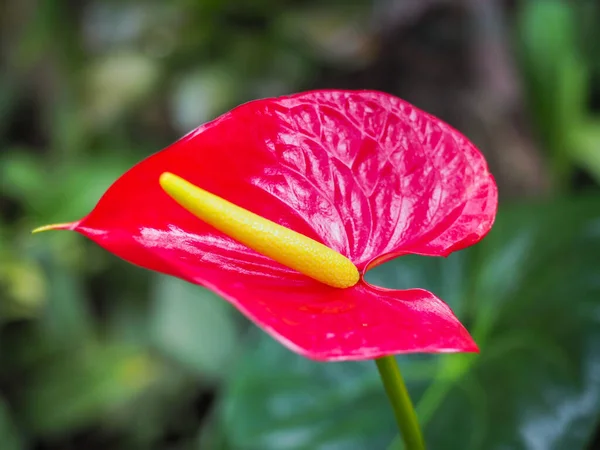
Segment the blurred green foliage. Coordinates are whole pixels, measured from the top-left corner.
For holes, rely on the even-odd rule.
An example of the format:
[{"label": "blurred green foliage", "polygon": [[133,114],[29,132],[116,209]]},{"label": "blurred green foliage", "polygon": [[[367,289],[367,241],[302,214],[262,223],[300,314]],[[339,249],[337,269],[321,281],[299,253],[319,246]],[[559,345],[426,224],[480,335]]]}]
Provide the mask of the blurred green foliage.
[{"label": "blurred green foliage", "polygon": [[[600,198],[588,198],[574,201],[503,208],[493,231],[481,244],[443,260],[413,256],[400,258],[374,269],[367,277],[374,284],[395,288],[424,287],[445,298],[466,323],[481,348],[481,355],[443,355],[399,358],[431,449],[585,449],[593,434],[600,411],[599,378],[600,308]],[[222,414],[225,431],[234,449],[349,449],[386,448],[395,426],[377,375],[369,363],[315,363],[296,357],[261,333],[253,350],[246,352],[224,395]]]},{"label": "blurred green foliage", "polygon": [[[294,355],[252,327],[230,306],[204,289],[127,265],[78,236],[60,232],[31,236],[29,230],[42,224],[75,219],[88,212],[108,186],[132,164],[173,141],[178,136],[245,100],[317,87],[322,71],[352,74],[369,64],[374,55],[371,9],[386,2],[226,1],[9,0],[1,4],[0,141],[0,448],[5,449],[328,449],[398,448],[392,416],[372,363],[317,364]],[[450,303],[481,345],[482,355],[413,356],[400,358],[432,449],[580,449],[591,448],[600,413],[600,194],[600,106],[599,9],[593,1],[530,0],[518,2],[513,32],[532,118],[554,180],[555,193],[541,204],[503,205],[494,230],[482,244],[444,260],[405,256],[368,274],[372,282],[385,287],[426,287]]]},{"label": "blurred green foliage", "polygon": [[551,156],[549,160],[556,189],[566,189],[572,180],[574,165],[584,169],[599,182],[600,178],[600,116],[590,110],[590,97],[597,87],[590,82],[600,77],[599,54],[593,44],[600,41],[598,26],[600,19],[600,7],[594,2],[582,2],[576,8],[573,2],[556,0],[530,0],[523,5],[518,24],[518,46],[529,99],[538,133]]}]

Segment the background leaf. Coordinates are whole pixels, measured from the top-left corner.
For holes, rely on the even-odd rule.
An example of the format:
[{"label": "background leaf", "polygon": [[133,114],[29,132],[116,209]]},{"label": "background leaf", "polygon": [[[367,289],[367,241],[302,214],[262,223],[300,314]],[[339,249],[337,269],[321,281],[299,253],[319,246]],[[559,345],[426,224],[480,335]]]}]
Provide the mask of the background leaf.
[{"label": "background leaf", "polygon": [[18,430],[10,414],[9,408],[4,401],[0,401],[0,442],[2,442],[2,448],[6,450],[19,450],[25,448],[22,440],[19,435]]},{"label": "background leaf", "polygon": [[588,173],[597,180],[600,181],[600,121],[596,119],[588,119],[572,129],[570,137],[570,141],[573,151],[573,156],[579,165],[587,170]]},{"label": "background leaf", "polygon": [[160,276],[156,278],[151,319],[151,330],[154,344],[167,355],[197,374],[212,377],[222,376],[230,366],[232,359],[237,354],[238,330],[233,318],[231,306],[207,290],[172,277]]},{"label": "background leaf", "polygon": [[527,89],[527,96],[532,109],[536,112],[535,116],[538,134],[551,156],[550,161],[551,169],[557,184],[565,185],[572,174],[572,150],[569,145],[569,132],[584,119],[589,91],[589,79],[590,75],[587,61],[583,57],[577,33],[576,11],[569,2],[558,0],[530,0],[522,3],[517,30],[520,56]]},{"label": "background leaf", "polygon": [[[477,247],[442,259],[415,257],[403,257],[375,269],[368,277],[371,282],[395,288],[424,287],[447,299],[465,321],[481,347],[481,355],[448,355],[400,358],[431,448],[458,449],[491,449],[520,448],[585,449],[600,415],[600,345],[600,286],[595,268],[600,264],[600,203],[595,200],[581,200],[535,207],[528,205],[503,210],[491,234]],[[233,447],[241,449],[322,449],[382,448],[394,429],[387,401],[383,396],[374,365],[370,363],[320,364],[308,361],[284,350],[276,351],[266,337],[261,337],[237,368],[224,398],[223,417]],[[355,427],[352,440],[348,442],[348,427]]]},{"label": "background leaf", "polygon": [[44,370],[33,375],[28,388],[22,395],[21,404],[23,408],[22,415],[29,427],[43,434],[57,434],[71,428],[81,428],[102,417],[108,418],[150,386],[157,376],[157,368],[150,357],[133,349],[120,348],[115,346],[90,346],[59,360]]},{"label": "background leaf", "polygon": [[223,417],[226,436],[233,448],[242,450],[249,449],[299,449],[327,449],[340,448],[349,449],[384,448],[394,434],[394,419],[385,408],[385,396],[381,389],[376,370],[372,363],[316,363],[291,353],[273,340],[262,334],[255,336],[240,363],[234,371],[223,400]]}]

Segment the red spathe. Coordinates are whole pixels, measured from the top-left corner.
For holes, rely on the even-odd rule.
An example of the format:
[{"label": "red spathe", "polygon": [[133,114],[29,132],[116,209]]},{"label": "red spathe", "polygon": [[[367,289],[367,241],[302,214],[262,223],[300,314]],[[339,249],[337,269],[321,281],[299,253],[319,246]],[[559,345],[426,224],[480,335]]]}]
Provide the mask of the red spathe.
[{"label": "red spathe", "polygon": [[115,181],[89,216],[69,226],[127,261],[207,287],[226,298],[265,331],[296,352],[317,360],[357,360],[409,352],[478,351],[474,342],[447,305],[431,293],[420,289],[396,291],[374,287],[362,280],[353,288],[335,289],[319,283],[245,247],[191,215],[163,192],[157,180],[163,172],[171,172],[233,203],[323,243],[351,259],[363,274],[367,267],[404,254],[442,256],[479,242],[492,227],[497,207],[497,188],[482,155],[464,136],[436,118],[395,97],[381,92],[326,90],[249,102],[202,126],[164,150],[144,160]]}]

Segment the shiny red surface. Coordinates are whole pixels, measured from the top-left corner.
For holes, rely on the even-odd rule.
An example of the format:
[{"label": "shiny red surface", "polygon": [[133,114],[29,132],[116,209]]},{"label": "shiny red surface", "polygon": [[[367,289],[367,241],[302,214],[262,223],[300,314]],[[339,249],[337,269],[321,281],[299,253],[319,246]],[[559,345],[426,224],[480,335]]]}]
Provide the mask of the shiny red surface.
[{"label": "shiny red surface", "polygon": [[362,281],[354,287],[341,290],[327,287],[279,264],[230,239],[185,211],[163,192],[158,183],[159,175],[167,170],[238,205],[328,245],[352,260],[362,273],[370,265],[404,254],[443,256],[478,242],[491,228],[497,208],[497,188],[482,155],[465,137],[439,120],[388,94],[370,91],[317,91],[247,103],[196,129],[176,143],[136,165],[113,184],[88,216],[70,226],[128,262],[202,285],[222,295],[259,326],[292,350],[314,359],[327,360],[367,359],[394,353],[413,352],[476,351],[477,347],[447,305],[430,293],[420,289],[395,291],[374,287]]}]

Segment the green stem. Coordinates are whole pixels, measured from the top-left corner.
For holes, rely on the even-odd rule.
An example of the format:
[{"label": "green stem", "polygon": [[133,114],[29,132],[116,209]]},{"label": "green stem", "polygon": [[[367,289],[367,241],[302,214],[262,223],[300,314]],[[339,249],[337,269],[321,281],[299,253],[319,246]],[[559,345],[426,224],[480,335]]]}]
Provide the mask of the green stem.
[{"label": "green stem", "polygon": [[392,405],[399,429],[405,444],[405,450],[424,450],[425,446],[421,431],[415,412],[413,405],[407,390],[405,384],[394,356],[387,356],[375,360],[378,369],[388,397]]}]

